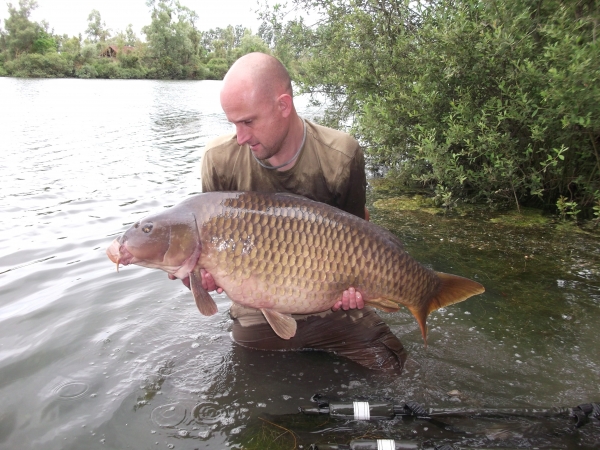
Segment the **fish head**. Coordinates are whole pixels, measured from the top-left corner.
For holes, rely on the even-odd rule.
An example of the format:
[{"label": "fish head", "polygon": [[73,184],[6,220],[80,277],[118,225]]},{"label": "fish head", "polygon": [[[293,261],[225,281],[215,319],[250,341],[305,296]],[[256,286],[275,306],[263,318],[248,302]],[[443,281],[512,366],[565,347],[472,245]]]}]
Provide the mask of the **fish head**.
[{"label": "fish head", "polygon": [[134,264],[146,267],[161,269],[182,279],[189,274],[195,266],[201,253],[201,248],[195,216],[191,211],[175,211],[171,209],[161,213],[148,216],[135,223],[120,237],[113,241],[106,251],[109,258],[115,263],[125,265]]}]

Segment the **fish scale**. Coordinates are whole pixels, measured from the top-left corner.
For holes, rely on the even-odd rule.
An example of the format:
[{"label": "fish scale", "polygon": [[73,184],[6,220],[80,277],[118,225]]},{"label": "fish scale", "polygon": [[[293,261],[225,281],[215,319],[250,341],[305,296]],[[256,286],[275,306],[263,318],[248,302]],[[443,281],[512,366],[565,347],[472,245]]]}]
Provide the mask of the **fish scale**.
[{"label": "fish scale", "polygon": [[192,291],[199,309],[205,314],[214,314],[217,306],[201,285],[200,268],[208,271],[234,302],[260,309],[277,334],[286,339],[294,335],[296,327],[290,314],[307,314],[327,310],[341,298],[343,291],[352,286],[361,293],[366,303],[386,311],[393,311],[404,305],[414,314],[426,339],[426,317],[431,311],[483,292],[483,286],[469,279],[433,271],[410,257],[396,237],[383,228],[333,207],[295,195],[248,192],[214,192],[194,196],[163,212],[144,218],[113,243],[107,252],[112,261],[163,269],[181,278],[189,275]]}]

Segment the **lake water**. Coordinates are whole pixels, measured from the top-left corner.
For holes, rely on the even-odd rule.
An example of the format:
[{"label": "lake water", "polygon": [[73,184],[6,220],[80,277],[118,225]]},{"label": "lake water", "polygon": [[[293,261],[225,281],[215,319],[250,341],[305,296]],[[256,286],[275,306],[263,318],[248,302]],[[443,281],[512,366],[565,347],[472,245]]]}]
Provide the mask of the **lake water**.
[{"label": "lake water", "polygon": [[[307,448],[313,442],[345,442],[356,436],[404,438],[430,445],[433,441],[485,447],[594,448],[600,445],[600,427],[590,423],[576,431],[568,421],[501,434],[496,423],[463,434],[432,434],[431,425],[398,421],[362,424],[297,415],[298,406],[309,406],[312,394],[323,393],[342,399],[363,398],[421,402],[425,407],[470,409],[564,407],[600,401],[600,354],[597,337],[600,320],[600,253],[597,237],[564,231],[552,225],[519,226],[516,219],[474,213],[468,217],[434,216],[425,212],[387,207],[398,195],[382,190],[368,194],[373,220],[397,232],[411,254],[429,267],[478,279],[487,287],[487,293],[431,315],[428,348],[424,347],[417,324],[407,311],[381,315],[410,352],[406,370],[400,378],[372,372],[335,356],[317,352],[279,353],[253,351],[236,346],[229,337],[228,298],[215,294],[220,313],[211,317],[200,316],[188,290],[159,271],[130,266],[117,273],[104,252],[110,242],[143,215],[176,203],[200,190],[199,165],[201,149],[209,138],[231,131],[218,103],[219,81],[183,82],[111,80],[28,80],[0,78],[0,143],[0,449],[84,449]],[[306,99],[300,98],[298,108],[310,117]],[[501,431],[515,426],[513,419],[500,424]]]}]

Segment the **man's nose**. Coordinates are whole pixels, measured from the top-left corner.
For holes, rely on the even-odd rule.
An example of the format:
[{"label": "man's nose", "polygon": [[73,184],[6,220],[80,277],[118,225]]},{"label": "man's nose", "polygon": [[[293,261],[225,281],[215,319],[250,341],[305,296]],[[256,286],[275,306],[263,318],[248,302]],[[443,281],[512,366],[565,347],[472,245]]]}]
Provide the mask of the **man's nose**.
[{"label": "man's nose", "polygon": [[243,124],[237,124],[236,127],[237,141],[240,146],[248,142],[251,136],[247,129],[246,128]]}]

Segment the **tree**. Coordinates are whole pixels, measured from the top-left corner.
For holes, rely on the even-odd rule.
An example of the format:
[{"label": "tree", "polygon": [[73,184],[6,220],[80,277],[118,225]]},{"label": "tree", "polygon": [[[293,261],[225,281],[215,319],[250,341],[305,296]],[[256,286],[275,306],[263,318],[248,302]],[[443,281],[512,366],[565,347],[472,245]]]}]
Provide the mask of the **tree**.
[{"label": "tree", "polygon": [[125,31],[125,36],[124,41],[125,45],[131,46],[135,46],[138,40],[137,36],[133,30],[132,25],[133,24],[128,24],[128,25]]},{"label": "tree", "polygon": [[30,20],[29,17],[32,11],[38,6],[36,0],[19,0],[19,9],[16,9],[10,2],[8,5],[9,16],[5,21],[5,27],[4,44],[8,53],[12,58],[22,53],[27,53],[32,51],[34,43],[42,30],[41,26],[37,23]]},{"label": "tree", "polygon": [[195,12],[173,0],[150,0],[146,3],[152,8],[150,25],[144,27],[142,31],[146,35],[148,43],[150,56],[158,60],[168,61],[169,66],[186,64],[191,61],[192,57],[198,54],[198,43],[200,39],[199,31],[194,27],[198,16]]},{"label": "tree", "polygon": [[233,50],[234,60],[240,57],[249,53],[255,52],[270,53],[270,50],[266,43],[258,36],[251,33],[250,29],[246,29],[244,34],[240,41],[239,45]]},{"label": "tree", "polygon": [[310,30],[310,45],[300,36],[276,21],[271,33],[276,39],[276,55],[281,43],[289,44],[298,61],[302,61],[297,80],[305,91],[328,96],[330,117],[342,124],[351,122],[358,137],[367,144],[369,159],[393,169],[391,173],[409,183],[419,182],[446,194],[469,201],[484,200],[493,205],[530,203],[552,208],[560,198],[575,202],[589,211],[594,203],[600,206],[600,43],[597,36],[600,19],[600,6],[596,0],[526,2],[520,1],[441,0],[434,2],[415,2],[407,0],[295,0],[294,4],[316,13],[320,20]]},{"label": "tree", "polygon": [[105,42],[110,36],[110,29],[106,28],[106,23],[101,19],[101,15],[99,11],[94,9],[88,16],[88,26],[86,32],[91,42],[95,43],[100,42]]},{"label": "tree", "polygon": [[32,52],[37,53],[44,54],[50,51],[56,51],[58,46],[56,40],[49,34],[43,30],[39,32],[37,37],[34,41],[32,47]]},{"label": "tree", "polygon": [[126,46],[134,47],[138,43],[138,39],[135,33],[132,28],[132,24],[129,24],[124,32],[120,30],[111,40],[111,42],[115,42],[119,47]]},{"label": "tree", "polygon": [[67,34],[63,34],[59,39],[58,45],[60,53],[64,53],[72,56],[76,56],[80,54],[81,48],[81,34],[77,37],[74,36],[70,38]]}]

